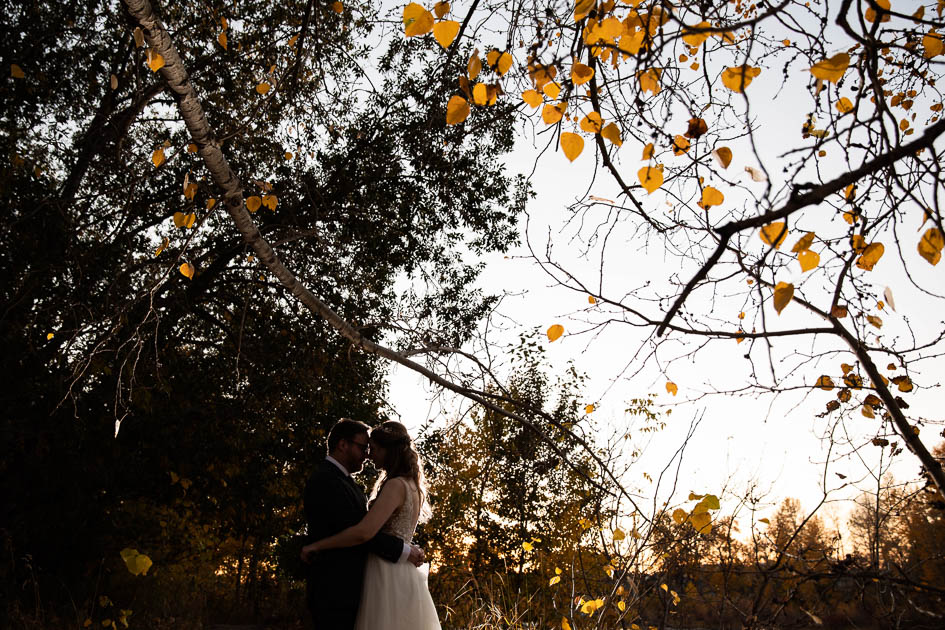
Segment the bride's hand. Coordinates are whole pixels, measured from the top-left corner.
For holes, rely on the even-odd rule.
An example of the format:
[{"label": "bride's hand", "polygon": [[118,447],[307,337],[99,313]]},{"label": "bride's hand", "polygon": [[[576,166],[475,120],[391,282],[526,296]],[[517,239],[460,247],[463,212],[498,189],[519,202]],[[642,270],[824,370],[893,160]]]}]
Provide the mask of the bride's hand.
[{"label": "bride's hand", "polygon": [[301,558],[302,562],[307,564],[311,563],[318,551],[317,547],[317,543],[313,543],[303,547],[301,551]]}]

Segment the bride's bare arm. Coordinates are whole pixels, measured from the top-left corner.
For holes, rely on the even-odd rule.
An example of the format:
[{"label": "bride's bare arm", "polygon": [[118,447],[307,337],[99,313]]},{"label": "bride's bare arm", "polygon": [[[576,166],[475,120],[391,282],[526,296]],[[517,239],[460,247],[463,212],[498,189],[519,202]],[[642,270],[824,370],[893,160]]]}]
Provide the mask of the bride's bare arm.
[{"label": "bride's bare arm", "polygon": [[328,549],[355,546],[366,542],[375,536],[397,507],[405,501],[405,489],[404,484],[398,481],[393,483],[385,483],[380,493],[368,512],[360,522],[332,536],[314,542],[304,547],[302,551],[303,557],[309,556],[314,553]]}]

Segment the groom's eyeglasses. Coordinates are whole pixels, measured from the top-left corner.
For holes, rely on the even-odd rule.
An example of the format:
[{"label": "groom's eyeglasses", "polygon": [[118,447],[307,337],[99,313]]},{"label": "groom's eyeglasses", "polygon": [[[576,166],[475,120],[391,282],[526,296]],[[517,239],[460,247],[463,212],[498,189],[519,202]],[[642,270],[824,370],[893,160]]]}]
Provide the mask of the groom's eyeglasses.
[{"label": "groom's eyeglasses", "polygon": [[367,442],[364,443],[353,440],[350,440],[350,442],[356,445],[361,449],[362,453],[367,454],[370,448],[370,444]]}]

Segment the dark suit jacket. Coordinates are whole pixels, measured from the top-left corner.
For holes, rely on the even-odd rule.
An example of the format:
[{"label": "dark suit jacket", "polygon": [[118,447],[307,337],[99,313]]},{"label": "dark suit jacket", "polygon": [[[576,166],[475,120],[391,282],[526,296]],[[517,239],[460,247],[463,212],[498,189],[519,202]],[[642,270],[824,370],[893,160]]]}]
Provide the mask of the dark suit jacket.
[{"label": "dark suit jacket", "polygon": [[[380,533],[366,544],[354,547],[328,550],[317,555],[307,572],[307,601],[318,628],[353,628],[360,600],[366,556],[369,551],[391,562],[397,562],[403,551],[403,541],[391,535]],[[304,508],[310,539],[314,541],[333,535],[360,521],[367,512],[366,497],[360,487],[331,462],[323,459],[307,482],[304,497]]]}]

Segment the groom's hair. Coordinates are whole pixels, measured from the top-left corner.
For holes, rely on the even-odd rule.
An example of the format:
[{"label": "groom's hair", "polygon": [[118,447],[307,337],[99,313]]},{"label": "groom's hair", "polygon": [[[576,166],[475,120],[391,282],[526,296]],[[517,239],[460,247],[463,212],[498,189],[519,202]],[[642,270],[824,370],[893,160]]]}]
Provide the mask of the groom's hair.
[{"label": "groom's hair", "polygon": [[337,447],[341,440],[345,440],[352,441],[356,435],[369,433],[370,427],[365,423],[347,418],[341,418],[331,428],[328,436],[327,445],[329,453]]}]

